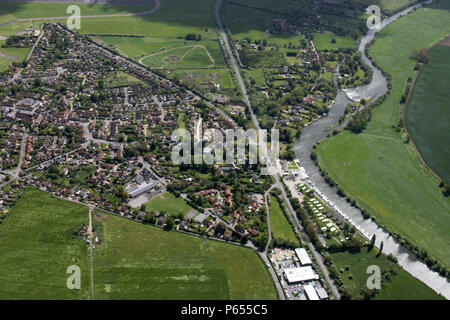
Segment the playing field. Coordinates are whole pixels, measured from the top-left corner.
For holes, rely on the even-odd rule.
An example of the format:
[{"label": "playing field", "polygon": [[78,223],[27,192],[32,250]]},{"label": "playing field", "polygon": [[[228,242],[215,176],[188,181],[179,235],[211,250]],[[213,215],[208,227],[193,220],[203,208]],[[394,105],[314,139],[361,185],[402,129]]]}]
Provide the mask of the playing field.
[{"label": "playing field", "polygon": [[400,122],[402,106],[400,99],[406,87],[406,79],[414,76],[414,61],[410,58],[413,48],[425,48],[449,34],[450,4],[443,2],[428,8],[420,9],[398,20],[380,32],[370,53],[381,67],[392,75],[392,92],[386,101],[375,109],[367,128],[363,133],[356,135],[346,131],[323,141],[317,149],[317,153],[320,164],[347,193],[358,202],[360,207],[368,210],[388,229],[399,233],[426,250],[448,267],[450,266],[450,199],[443,196],[438,186],[439,182],[422,164],[419,158],[410,144],[405,144],[405,137],[392,128]]},{"label": "playing field", "polygon": [[406,127],[419,151],[427,164],[446,182],[450,184],[450,168],[449,164],[450,158],[450,102],[450,92],[449,88],[450,70],[450,46],[441,46],[439,45],[429,50],[428,54],[432,62],[424,66],[417,79],[409,102],[405,110]]},{"label": "playing field", "polygon": [[95,276],[95,299],[277,299],[277,294],[269,274],[259,257],[250,249],[178,233],[172,231],[168,232],[158,228],[140,224],[119,217],[108,215],[94,218],[102,221],[103,242],[98,248],[95,254],[94,272]]},{"label": "playing field", "polygon": [[[88,224],[88,210],[83,206],[53,198],[37,189],[28,189],[0,226],[0,264],[2,271],[0,275],[0,299],[89,299],[89,284],[88,247],[82,239],[74,237],[74,233],[79,231],[84,223]],[[66,283],[69,276],[67,269],[71,264],[79,267],[81,271],[81,290],[69,290]]]},{"label": "playing field", "polygon": [[[417,300],[444,299],[420,281],[412,276],[390,260],[384,255],[377,256],[377,253],[373,250],[369,251],[366,247],[361,249],[361,252],[340,252],[331,254],[332,259],[340,273],[340,276],[354,299],[360,297],[360,291],[368,286],[366,283],[368,278],[372,273],[367,273],[367,268],[374,265],[379,267],[381,274],[390,270],[397,270],[397,275],[393,276],[392,281],[385,287],[381,289],[375,299],[388,300]],[[349,270],[346,270],[348,266]]]},{"label": "playing field", "polygon": [[160,212],[164,211],[166,213],[174,215],[183,214],[184,216],[190,211],[195,209],[190,206],[181,198],[176,198],[172,193],[168,192],[164,192],[149,201],[145,204],[147,209],[152,210],[156,212]]},{"label": "playing field", "polygon": [[298,243],[298,240],[295,235],[290,224],[285,215],[280,205],[278,199],[274,196],[270,196],[270,217],[272,233],[274,238],[279,238],[288,241],[292,241]]}]

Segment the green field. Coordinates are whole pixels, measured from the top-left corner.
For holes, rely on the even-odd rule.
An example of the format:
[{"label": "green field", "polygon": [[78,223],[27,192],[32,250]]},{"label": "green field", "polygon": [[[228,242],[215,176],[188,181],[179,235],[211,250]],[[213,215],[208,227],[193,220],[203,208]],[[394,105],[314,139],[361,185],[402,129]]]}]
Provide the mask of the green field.
[{"label": "green field", "polygon": [[401,268],[398,268],[398,273],[390,283],[384,288],[380,292],[375,298],[375,300],[445,300],[445,298],[439,295],[430,288],[417,279],[411,276],[411,275]]},{"label": "green field", "polygon": [[169,50],[154,54],[143,59],[142,62],[152,68],[164,68],[168,69],[185,68],[202,68],[211,67],[214,65],[214,61],[208,55],[208,51],[204,46],[196,45],[189,45],[178,48],[170,49]]},{"label": "green field", "polygon": [[377,5],[382,9],[382,13],[390,14],[399,10],[405,7],[412,5],[418,1],[414,0],[357,0],[357,2],[362,3],[368,6],[371,5]]},{"label": "green field", "polygon": [[173,232],[168,232],[158,228],[140,224],[111,215],[101,215],[103,242],[99,247],[95,255],[94,272],[95,276],[95,299],[260,299],[277,299],[277,294],[270,276],[256,253],[249,249],[219,242]]},{"label": "green field", "polygon": [[[412,276],[390,260],[383,254],[378,256],[374,250],[369,251],[366,247],[361,249],[361,252],[353,252],[345,251],[331,254],[331,258],[340,272],[340,276],[353,298],[359,297],[362,289],[366,288],[366,283],[370,274],[366,273],[367,268],[372,265],[380,267],[381,274],[390,270],[396,270],[397,274],[393,277],[392,282],[389,282],[387,286],[382,288],[375,299],[386,300],[419,300],[444,299],[420,281]],[[348,265],[349,270],[345,270]],[[352,279],[348,278],[351,274]]]},{"label": "green field", "polygon": [[405,114],[406,126],[414,142],[425,161],[445,182],[450,183],[450,168],[449,164],[450,158],[450,129],[449,125],[450,121],[450,93],[449,89],[450,69],[450,46],[437,46],[429,50],[428,54],[432,62],[424,66],[417,79],[409,102],[406,108]]},{"label": "green field", "polygon": [[[151,227],[116,216],[96,213],[93,218],[94,229],[99,235],[102,241],[94,251],[94,271],[95,299],[277,299],[277,294],[271,278],[264,265],[255,252],[250,249],[174,232],[167,232],[155,227]],[[28,189],[0,226],[0,241],[2,245],[0,252],[0,263],[2,267],[0,278],[0,299],[90,299],[88,247],[83,239],[73,237],[88,220],[88,210],[83,206],[54,198],[36,189]],[[66,286],[68,275],[65,270],[72,265],[78,265],[81,270],[81,290],[69,290]]]},{"label": "green field", "polygon": [[163,211],[170,214],[174,215],[183,214],[184,216],[190,211],[195,209],[190,206],[181,198],[176,198],[172,193],[168,192],[164,192],[146,203],[146,208],[149,210],[153,210],[156,212],[161,212]]},{"label": "green field", "polygon": [[175,39],[178,37],[184,38],[188,33],[201,34],[203,39],[210,39],[217,38],[217,34],[213,31],[214,23],[212,12],[214,1],[208,0],[193,0],[189,1],[175,0],[161,0],[161,6],[159,10],[151,14],[131,17],[110,17],[94,19],[82,19],[80,32],[85,33],[116,34],[133,34],[144,35],[156,38],[171,38]]},{"label": "green field", "polygon": [[270,196],[270,217],[272,233],[274,238],[279,238],[288,241],[292,241],[298,243],[298,240],[294,233],[294,232],[281,207],[278,200],[275,196]]},{"label": "green field", "polygon": [[30,49],[31,48],[2,48],[1,46],[7,41],[3,40],[0,40],[0,72],[6,70],[9,65],[13,62],[19,62],[23,61],[26,57]]},{"label": "green field", "polygon": [[[2,270],[0,274],[0,299],[89,299],[89,286],[88,245],[80,238],[74,238],[73,234],[81,229],[82,225],[88,223],[88,210],[83,206],[53,198],[37,189],[28,189],[0,226],[0,263]],[[70,265],[78,265],[81,270],[81,290],[68,290],[66,283],[69,276],[66,272]]]},{"label": "green field", "polygon": [[[27,3],[23,2],[0,2],[0,23],[15,19],[26,18],[36,18],[59,17],[70,16],[66,12],[68,5],[67,3],[45,3],[45,6],[41,3],[31,2]],[[136,13],[150,10],[152,7],[137,5],[123,5],[85,4],[79,3],[80,11],[82,16],[108,14],[113,14]]]},{"label": "green field", "polygon": [[438,181],[423,165],[411,145],[404,142],[405,137],[391,127],[398,125],[401,117],[401,108],[400,99],[405,89],[407,78],[414,75],[413,67],[415,63],[410,57],[414,48],[424,48],[445,37],[450,31],[450,10],[450,3],[440,2],[429,8],[420,9],[396,21],[380,32],[370,53],[380,67],[391,74],[393,87],[390,95],[383,104],[374,109],[372,118],[364,132],[357,135],[345,131],[322,142],[317,149],[317,154],[320,164],[351,198],[356,199],[360,207],[367,210],[390,231],[398,232],[413,243],[427,250],[429,254],[438,259],[446,266],[450,267],[450,199],[443,196],[438,186]]},{"label": "green field", "polygon": [[[323,50],[327,49],[329,50],[341,48],[350,48],[356,46],[356,41],[350,37],[346,37],[338,36],[332,33],[328,32],[322,33],[313,33],[313,40],[315,47],[319,50]],[[332,39],[335,39],[335,43],[332,43]]]}]

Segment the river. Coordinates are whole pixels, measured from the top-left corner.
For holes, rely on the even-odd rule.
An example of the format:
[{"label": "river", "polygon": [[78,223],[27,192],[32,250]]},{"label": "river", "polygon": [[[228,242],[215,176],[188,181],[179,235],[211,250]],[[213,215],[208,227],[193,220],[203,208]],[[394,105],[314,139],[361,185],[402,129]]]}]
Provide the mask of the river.
[{"label": "river", "polygon": [[[370,84],[346,90],[339,90],[335,101],[326,116],[304,128],[300,138],[294,143],[294,150],[297,158],[308,176],[308,183],[319,191],[322,196],[330,202],[350,221],[370,238],[375,234],[377,247],[383,240],[383,252],[395,256],[398,260],[399,265],[405,270],[437,292],[450,300],[450,284],[448,280],[430,269],[421,261],[375,222],[371,219],[364,219],[360,211],[349,204],[344,198],[337,195],[336,190],[328,185],[320,174],[319,170],[310,157],[313,146],[326,137],[328,133],[327,129],[338,122],[339,117],[343,114],[347,105],[351,102],[348,97],[356,99],[373,97],[372,101],[387,92],[387,81],[380,70],[376,68],[365,54],[365,48],[375,37],[378,30],[368,30],[367,34],[361,39],[359,50],[362,54],[364,62],[373,70],[373,77]],[[400,17],[421,6],[421,3],[407,8],[381,22],[381,29]]]}]

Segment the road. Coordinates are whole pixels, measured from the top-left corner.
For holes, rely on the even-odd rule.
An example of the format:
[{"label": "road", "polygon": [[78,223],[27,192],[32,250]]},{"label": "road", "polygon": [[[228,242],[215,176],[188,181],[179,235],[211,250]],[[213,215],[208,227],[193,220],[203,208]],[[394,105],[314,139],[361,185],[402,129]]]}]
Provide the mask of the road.
[{"label": "road", "polygon": [[[272,159],[268,158],[267,144],[262,144],[260,147],[263,154],[267,160],[267,164],[269,168],[269,171],[274,179],[276,185],[282,192],[283,197],[294,220],[303,234],[303,237],[307,242],[308,247],[313,255],[326,280],[336,299],[340,299],[340,294],[337,288],[330,278],[328,270],[324,264],[321,256],[312,244],[301,223],[298,219],[294,210],[293,209],[278,175],[277,170],[274,172],[270,172],[270,167],[275,167],[275,163],[271,163]],[[247,93],[246,88],[230,46],[225,29],[223,26],[220,15],[220,11],[222,0],[217,0],[215,8],[215,18],[220,37],[221,37],[224,48],[229,58],[245,102],[249,109],[254,126],[258,131],[259,141],[265,141],[262,136],[258,120],[254,113]]]}]

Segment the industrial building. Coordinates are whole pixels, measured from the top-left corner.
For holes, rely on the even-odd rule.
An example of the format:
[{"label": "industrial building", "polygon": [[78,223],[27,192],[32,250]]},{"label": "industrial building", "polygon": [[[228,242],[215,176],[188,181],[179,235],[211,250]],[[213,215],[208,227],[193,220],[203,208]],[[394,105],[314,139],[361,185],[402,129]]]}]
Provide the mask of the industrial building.
[{"label": "industrial building", "polygon": [[312,265],[312,262],[307,252],[304,248],[298,248],[294,250],[298,258],[301,265],[301,266],[305,266]]},{"label": "industrial building", "polygon": [[304,266],[306,267],[289,268],[285,269],[284,272],[285,277],[289,284],[301,282],[314,280],[318,280],[319,276],[316,274],[311,266]]}]

